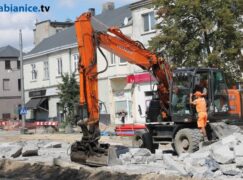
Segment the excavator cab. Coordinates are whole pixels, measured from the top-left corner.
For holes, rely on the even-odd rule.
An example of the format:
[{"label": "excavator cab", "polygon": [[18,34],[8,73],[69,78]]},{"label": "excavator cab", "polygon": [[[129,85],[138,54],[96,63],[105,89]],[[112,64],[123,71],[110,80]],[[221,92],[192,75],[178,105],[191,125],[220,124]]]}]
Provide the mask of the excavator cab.
[{"label": "excavator cab", "polygon": [[161,119],[161,113],[160,100],[156,95],[152,100],[148,109],[147,114],[147,123],[154,122],[171,121],[177,123],[184,123],[197,122],[195,106],[192,106],[189,102],[190,94],[194,94],[197,90],[204,94],[204,98],[206,99],[209,118],[210,121],[217,121],[226,118],[228,114],[229,108],[229,102],[226,82],[224,77],[222,71],[215,68],[182,68],[176,69],[173,73],[173,80],[170,89],[169,117],[165,119]]},{"label": "excavator cab", "polygon": [[189,100],[190,94],[194,94],[197,90],[204,94],[204,98],[206,99],[208,112],[208,119],[211,121],[218,121],[227,116],[229,109],[229,101],[228,96],[227,87],[222,71],[215,68],[181,68],[183,69],[178,69],[173,72],[173,81],[171,89],[170,98],[170,110],[171,118],[173,122],[192,122],[197,120],[196,115],[195,106],[190,105]]}]

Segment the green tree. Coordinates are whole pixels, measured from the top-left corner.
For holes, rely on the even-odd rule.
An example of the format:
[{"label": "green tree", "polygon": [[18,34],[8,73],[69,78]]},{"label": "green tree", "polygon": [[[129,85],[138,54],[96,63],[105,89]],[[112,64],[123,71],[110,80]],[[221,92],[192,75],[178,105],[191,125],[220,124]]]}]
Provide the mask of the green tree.
[{"label": "green tree", "polygon": [[235,80],[235,81],[240,79],[240,68],[239,63],[243,60],[241,51],[242,47],[242,31],[239,30],[242,28],[242,20],[243,0],[153,0],[154,4],[156,5],[158,18],[162,19],[156,27],[161,30],[161,33],[150,41],[150,48],[157,49],[163,53],[165,57],[171,61],[173,66],[203,66],[216,67],[224,70],[226,75],[230,81]]},{"label": "green tree", "polygon": [[74,121],[74,113],[75,103],[76,105],[79,101],[79,87],[76,80],[75,75],[75,73],[70,74],[72,75],[66,74],[62,75],[62,83],[58,85],[59,93],[60,100],[60,104],[62,108],[65,115],[65,124],[72,124]]}]

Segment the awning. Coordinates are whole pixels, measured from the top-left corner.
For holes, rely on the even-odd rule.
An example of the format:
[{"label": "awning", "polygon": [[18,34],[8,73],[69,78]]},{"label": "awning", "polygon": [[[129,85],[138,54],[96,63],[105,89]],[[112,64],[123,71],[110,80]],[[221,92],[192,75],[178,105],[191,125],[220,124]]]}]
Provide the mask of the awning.
[{"label": "awning", "polygon": [[25,108],[32,109],[36,109],[46,100],[48,99],[45,97],[43,98],[33,98],[27,102],[25,106],[27,107]]}]

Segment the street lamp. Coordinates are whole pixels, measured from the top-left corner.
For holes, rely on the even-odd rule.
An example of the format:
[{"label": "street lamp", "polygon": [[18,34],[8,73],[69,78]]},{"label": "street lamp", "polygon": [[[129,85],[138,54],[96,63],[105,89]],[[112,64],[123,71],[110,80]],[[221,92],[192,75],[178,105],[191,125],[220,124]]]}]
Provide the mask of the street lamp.
[{"label": "street lamp", "polygon": [[[22,127],[20,129],[20,133],[22,134],[26,134],[24,133],[28,130],[25,127],[25,118],[26,112],[25,103],[24,98],[25,100],[24,87],[24,82],[23,65],[23,49],[22,36],[22,32],[20,28],[19,33],[19,45],[20,53],[19,57],[20,65],[20,73],[21,89],[21,109],[19,113],[21,114],[22,120]],[[19,71],[19,69],[13,69],[11,68],[6,71],[9,73],[10,73],[14,71]]]},{"label": "street lamp", "polygon": [[[21,110],[25,109],[25,103],[24,99],[25,101],[24,86],[24,81],[23,66],[23,50],[22,35],[22,31],[20,28],[19,33],[19,41],[20,57],[19,56],[20,63],[20,67],[21,77],[20,75],[21,83]],[[23,134],[26,132],[25,123],[25,113],[22,113],[22,127],[20,129],[20,133]]]}]

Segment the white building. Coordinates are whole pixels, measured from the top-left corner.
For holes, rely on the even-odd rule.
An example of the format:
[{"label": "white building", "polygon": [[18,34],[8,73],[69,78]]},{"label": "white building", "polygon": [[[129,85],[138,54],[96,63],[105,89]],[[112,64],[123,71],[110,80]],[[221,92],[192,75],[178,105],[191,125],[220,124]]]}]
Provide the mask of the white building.
[{"label": "white building", "polygon": [[[49,119],[61,119],[59,104],[59,99],[57,95],[57,85],[61,82],[60,73],[70,73],[74,71],[78,61],[78,57],[77,46],[74,27],[71,27],[50,37],[45,39],[41,42],[28,54],[24,56],[25,100],[29,109],[27,116],[28,119],[44,120]],[[135,65],[131,65],[108,51],[103,50],[109,62],[109,67],[106,72],[99,75],[99,99],[105,103],[107,110],[110,115],[112,123],[121,123],[120,118],[116,113],[124,110],[128,112],[125,123],[141,122],[145,122],[145,112],[146,102],[151,96],[151,84],[148,80],[149,75],[138,75],[145,72]],[[148,44],[148,40],[156,34],[154,27],[154,11],[150,0],[145,0],[115,9],[106,9],[99,15],[94,17],[99,20],[94,22],[95,29],[99,29],[100,21],[108,26],[119,26],[123,33],[135,40],[140,40],[146,47]],[[98,70],[104,69],[106,63],[100,53],[98,53]],[[127,76],[137,78],[146,78],[138,81],[129,81]],[[142,112],[142,116],[138,111],[139,104]],[[107,113],[102,108],[101,113]],[[112,8],[114,6],[103,6]]]}]

